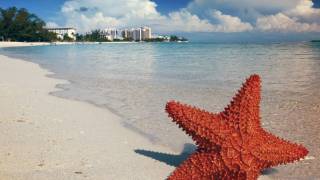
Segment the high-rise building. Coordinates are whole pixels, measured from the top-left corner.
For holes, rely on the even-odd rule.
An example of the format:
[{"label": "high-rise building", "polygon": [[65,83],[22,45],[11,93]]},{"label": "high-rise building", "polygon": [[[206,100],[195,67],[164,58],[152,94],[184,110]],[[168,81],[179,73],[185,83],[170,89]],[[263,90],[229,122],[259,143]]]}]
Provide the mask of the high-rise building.
[{"label": "high-rise building", "polygon": [[142,29],[140,28],[138,28],[134,30],[133,33],[133,40],[136,41],[141,41],[142,39]]},{"label": "high-rise building", "polygon": [[121,31],[121,35],[123,39],[129,39],[129,30],[127,29],[125,29]]},{"label": "high-rise building", "polygon": [[134,29],[130,29],[129,31],[128,29],[128,39],[134,40],[134,32],[135,30]]},{"label": "high-rise building", "polygon": [[121,36],[119,36],[119,31],[116,29],[108,28],[104,30],[103,33],[104,35],[107,39],[113,41],[111,40],[117,39]]},{"label": "high-rise building", "polygon": [[151,32],[151,28],[149,27],[143,27],[142,30],[142,40],[145,40],[153,38],[152,37]]},{"label": "high-rise building", "polygon": [[124,39],[136,41],[140,41],[150,39],[152,38],[151,29],[152,28],[146,27],[143,27],[141,28],[122,29],[122,30],[117,29],[113,29],[109,28],[104,30],[102,34],[103,34],[103,36],[112,41],[112,40],[117,39]]}]

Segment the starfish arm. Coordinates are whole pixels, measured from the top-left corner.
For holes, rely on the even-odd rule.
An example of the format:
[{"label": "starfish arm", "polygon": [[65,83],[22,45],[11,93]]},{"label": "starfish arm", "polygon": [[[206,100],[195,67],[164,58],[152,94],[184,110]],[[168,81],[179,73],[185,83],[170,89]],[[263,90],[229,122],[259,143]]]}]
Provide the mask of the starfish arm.
[{"label": "starfish arm", "polygon": [[192,179],[196,180],[217,179],[219,178],[219,174],[226,174],[219,171],[223,171],[224,167],[223,161],[221,159],[216,153],[208,153],[196,152],[193,154],[178,167],[168,178],[168,180],[192,180]]},{"label": "starfish arm", "polygon": [[254,156],[263,161],[264,161],[264,167],[261,168],[264,168],[269,167],[281,164],[284,164],[296,161],[304,157],[308,154],[308,150],[304,147],[301,145],[289,142],[273,135],[272,134],[265,131],[262,131],[260,135],[255,137],[260,137],[258,138],[251,138],[253,139],[258,139],[254,141],[254,140],[250,142],[254,142],[259,142],[258,144],[254,143],[249,143],[251,148],[251,152]]},{"label": "starfish arm", "polygon": [[234,97],[230,104],[226,107],[224,111],[219,114],[223,117],[228,120],[229,125],[234,127],[240,130],[241,134],[246,134],[259,127],[260,127],[259,107],[261,96],[260,98],[261,84],[260,77],[257,75],[251,75],[246,81],[238,92]]},{"label": "starfish arm", "polygon": [[226,123],[222,120],[220,116],[191,106],[179,103],[180,102],[171,101],[166,104],[166,110],[175,123],[177,123],[179,127],[183,129],[187,134],[191,136],[194,141],[201,147],[203,146],[207,146],[212,144],[216,144],[220,145],[225,137],[231,134],[232,129],[229,128]]}]

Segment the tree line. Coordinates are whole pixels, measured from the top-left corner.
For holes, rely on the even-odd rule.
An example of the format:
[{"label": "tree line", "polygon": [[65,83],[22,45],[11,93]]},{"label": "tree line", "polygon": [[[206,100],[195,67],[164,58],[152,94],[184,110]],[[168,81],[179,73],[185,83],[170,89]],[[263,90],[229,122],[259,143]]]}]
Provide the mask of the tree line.
[{"label": "tree line", "polygon": [[41,41],[53,41],[57,40],[56,34],[49,31],[45,29],[45,22],[35,15],[36,14],[29,13],[27,9],[23,8],[9,7],[11,8],[4,9],[0,8],[0,40],[5,41],[26,41],[30,42]]},{"label": "tree line", "polygon": [[[23,41],[32,42],[40,42],[65,41],[75,41],[66,34],[63,37],[63,39],[58,39],[57,34],[53,32],[49,32],[45,27],[46,23],[36,15],[32,13],[28,12],[28,10],[24,8],[19,9],[15,7],[10,7],[6,9],[2,9],[0,6],[0,41],[16,41],[25,42]],[[89,33],[83,34],[76,34],[77,41],[91,41],[97,42],[110,41],[101,35],[102,31],[100,30],[94,30]]]},{"label": "tree line", "polygon": [[77,32],[76,37],[77,41],[84,42],[107,42],[111,41],[109,40],[104,36],[102,35],[103,33],[103,31],[99,29],[95,29],[97,30],[93,30],[89,33],[83,34],[78,34]]}]

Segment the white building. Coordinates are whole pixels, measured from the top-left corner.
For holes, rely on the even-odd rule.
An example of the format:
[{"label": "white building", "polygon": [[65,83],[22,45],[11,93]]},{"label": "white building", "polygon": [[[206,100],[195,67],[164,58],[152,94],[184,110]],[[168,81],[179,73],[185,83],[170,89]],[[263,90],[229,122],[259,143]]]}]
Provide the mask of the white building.
[{"label": "white building", "polygon": [[62,40],[64,39],[62,38],[66,35],[70,38],[74,40],[76,40],[76,29],[74,28],[45,28],[50,32],[52,32],[57,34],[57,38],[58,38]]},{"label": "white building", "polygon": [[135,29],[132,29],[128,30],[128,39],[129,39],[133,40],[134,39],[134,35]]},{"label": "white building", "polygon": [[136,41],[141,41],[142,39],[142,29],[140,28],[136,28],[138,29],[134,29],[133,32],[133,40]]},{"label": "white building", "polygon": [[128,29],[124,29],[121,31],[121,35],[123,39],[133,39],[133,35],[132,31],[131,31]]},{"label": "white building", "polygon": [[150,27],[144,27],[140,28],[142,29],[142,40],[152,39],[150,38],[152,38],[151,29]]},{"label": "white building", "polygon": [[152,38],[151,29],[152,28],[146,27],[143,27],[139,28],[130,30],[134,33],[132,33],[132,38],[134,41],[138,41],[147,40]]},{"label": "white building", "polygon": [[122,38],[121,31],[116,29],[110,28],[108,28],[104,30],[103,33],[106,38],[111,41],[113,41],[115,39],[120,39]]},{"label": "white building", "polygon": [[127,29],[125,29],[121,31],[121,35],[123,38],[124,39],[128,39],[130,34],[128,33],[131,32]]},{"label": "white building", "polygon": [[142,27],[140,28],[135,28],[119,30],[120,29],[108,28],[103,30],[101,35],[111,41],[112,41],[115,39],[127,39],[135,41],[141,41],[153,38],[152,37],[151,28],[147,27]]}]

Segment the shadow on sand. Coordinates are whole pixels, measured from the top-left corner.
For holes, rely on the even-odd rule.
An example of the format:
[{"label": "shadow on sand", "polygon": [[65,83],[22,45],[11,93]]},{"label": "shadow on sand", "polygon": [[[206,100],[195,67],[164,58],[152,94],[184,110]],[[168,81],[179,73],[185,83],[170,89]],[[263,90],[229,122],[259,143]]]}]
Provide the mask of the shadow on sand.
[{"label": "shadow on sand", "polygon": [[[191,153],[195,151],[197,147],[196,146],[192,144],[186,143],[181,153],[177,155],[159,152],[152,151],[148,150],[138,149],[134,150],[136,153],[159,161],[167,164],[168,165],[176,167],[181,164],[184,160],[186,160]],[[279,172],[278,171],[278,170],[274,168],[269,168],[264,170],[260,173],[263,175],[271,175]]]},{"label": "shadow on sand", "polygon": [[261,172],[262,175],[270,175],[278,173],[278,170],[274,168],[269,168],[267,169],[266,169],[262,171]]},{"label": "shadow on sand", "polygon": [[186,143],[181,153],[177,155],[165,153],[158,152],[140,149],[136,149],[135,152],[139,154],[159,161],[167,164],[168,165],[177,167],[180,164],[185,160],[186,160],[189,155],[196,149],[196,146],[192,144]]}]

